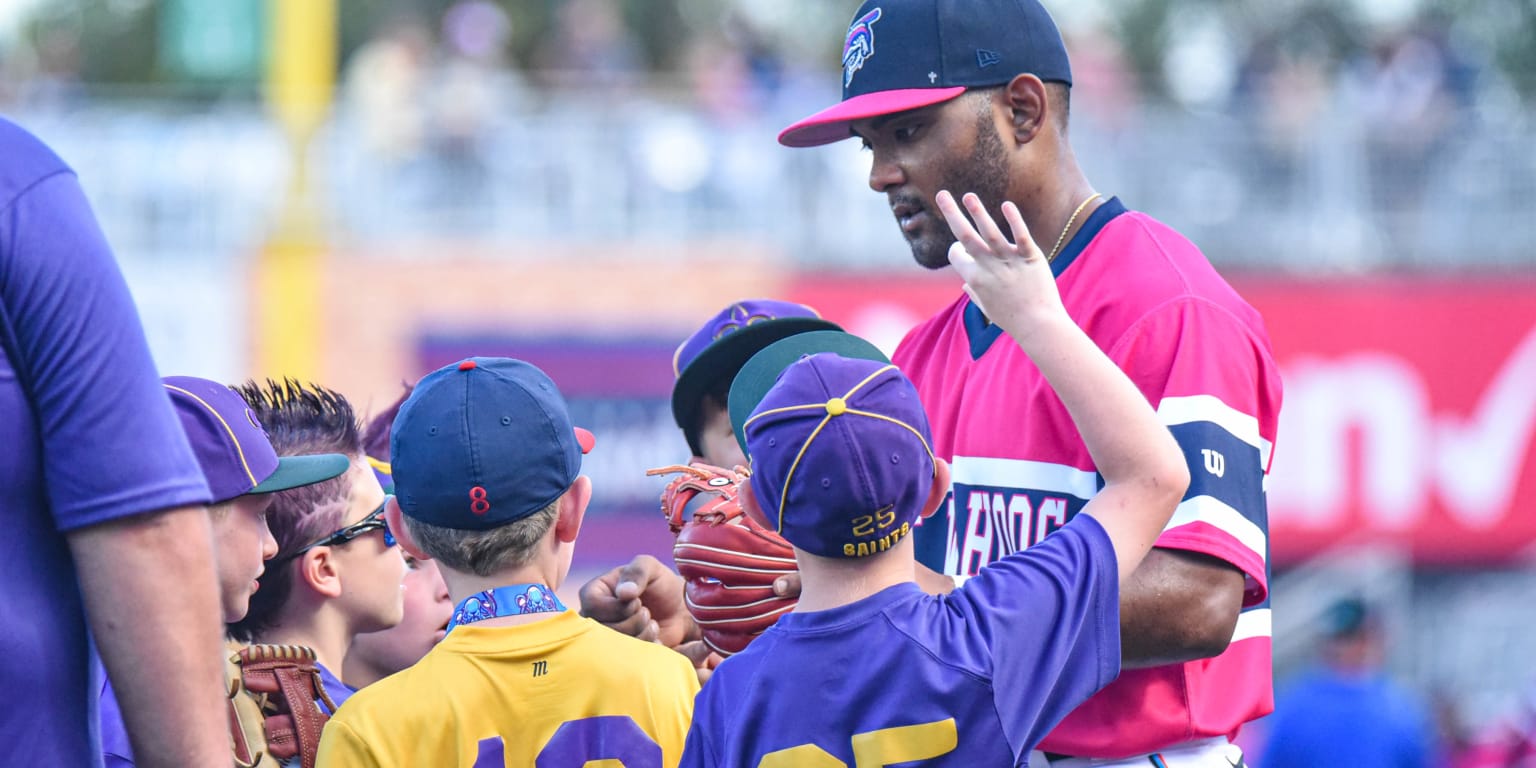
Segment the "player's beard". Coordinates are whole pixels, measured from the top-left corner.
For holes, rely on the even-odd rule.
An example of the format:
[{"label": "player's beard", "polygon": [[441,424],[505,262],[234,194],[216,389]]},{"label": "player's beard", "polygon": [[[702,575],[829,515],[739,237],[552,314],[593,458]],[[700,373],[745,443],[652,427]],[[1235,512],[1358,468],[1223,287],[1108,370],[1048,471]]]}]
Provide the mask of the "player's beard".
[{"label": "player's beard", "polygon": [[[990,112],[979,115],[976,128],[977,137],[971,153],[963,162],[945,170],[937,190],[949,190],[958,200],[967,192],[976,193],[996,222],[1002,223],[999,207],[1006,198],[1009,178],[1003,143]],[[956,239],[931,199],[919,201],[914,197],[902,198],[892,197],[892,206],[904,202],[917,205],[932,213],[930,226],[917,237],[908,239],[915,261],[926,269],[935,270],[949,266],[948,251]]]}]

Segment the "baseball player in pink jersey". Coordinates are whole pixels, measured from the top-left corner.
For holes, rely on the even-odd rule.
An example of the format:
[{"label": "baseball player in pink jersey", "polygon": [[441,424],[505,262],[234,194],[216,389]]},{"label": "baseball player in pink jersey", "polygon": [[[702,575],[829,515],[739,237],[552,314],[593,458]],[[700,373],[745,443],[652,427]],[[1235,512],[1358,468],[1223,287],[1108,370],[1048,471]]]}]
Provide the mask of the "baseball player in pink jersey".
[{"label": "baseball player in pink jersey", "polygon": [[[975,192],[989,210],[1012,201],[1049,259],[1067,312],[1140,388],[1183,449],[1192,478],[1187,494],[1146,560],[1123,585],[1121,600],[1123,675],[1064,720],[1041,744],[1043,763],[1057,768],[1147,766],[1232,768],[1243,764],[1240,750],[1229,741],[1242,724],[1272,711],[1265,487],[1281,400],[1281,385],[1261,317],[1220,277],[1196,247],[1170,227],[1097,192],[1080,171],[1067,137],[1071,68],[1060,33],[1038,0],[868,0],[856,12],[843,50],[843,101],[784,130],[780,143],[798,148],[858,137],[871,152],[870,187],[885,194],[918,263],[933,270],[947,266],[955,239],[936,205],[939,191]],[[968,296],[963,296],[909,333],[892,359],[915,384],[932,421],[934,453],[953,466],[951,497],[914,534],[919,562],[961,580],[1011,552],[1034,545],[1072,519],[1104,484],[1065,410],[1035,367]]]}]

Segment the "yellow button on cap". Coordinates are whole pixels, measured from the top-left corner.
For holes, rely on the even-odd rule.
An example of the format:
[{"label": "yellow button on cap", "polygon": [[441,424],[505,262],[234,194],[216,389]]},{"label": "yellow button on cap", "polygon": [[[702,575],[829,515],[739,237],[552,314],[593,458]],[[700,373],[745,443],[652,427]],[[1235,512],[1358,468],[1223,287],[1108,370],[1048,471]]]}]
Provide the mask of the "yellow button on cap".
[{"label": "yellow button on cap", "polygon": [[846,401],[842,398],[832,398],[826,403],[825,407],[829,415],[834,416],[838,416],[844,414],[847,409]]}]

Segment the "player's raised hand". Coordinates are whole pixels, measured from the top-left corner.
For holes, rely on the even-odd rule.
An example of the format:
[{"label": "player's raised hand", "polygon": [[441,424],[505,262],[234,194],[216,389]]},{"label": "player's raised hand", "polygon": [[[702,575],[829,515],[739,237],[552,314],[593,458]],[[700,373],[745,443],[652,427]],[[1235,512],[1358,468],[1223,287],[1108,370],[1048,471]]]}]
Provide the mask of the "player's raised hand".
[{"label": "player's raised hand", "polygon": [[965,282],[965,290],[989,318],[1017,339],[1021,333],[1028,332],[1033,320],[1065,314],[1049,263],[1032,238],[1018,208],[1011,202],[1004,202],[1001,211],[1012,233],[1012,240],[1002,232],[977,195],[967,192],[959,203],[948,190],[938,192],[936,202],[957,240],[949,251],[949,260]]}]

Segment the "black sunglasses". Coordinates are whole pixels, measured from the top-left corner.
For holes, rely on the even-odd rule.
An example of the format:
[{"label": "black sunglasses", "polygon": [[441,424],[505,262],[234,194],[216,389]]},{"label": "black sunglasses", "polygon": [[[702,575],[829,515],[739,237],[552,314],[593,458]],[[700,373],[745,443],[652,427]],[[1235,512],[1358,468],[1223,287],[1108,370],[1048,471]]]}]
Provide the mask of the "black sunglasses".
[{"label": "black sunglasses", "polygon": [[339,546],[371,531],[382,530],[386,547],[395,547],[396,539],[382,516],[392,496],[387,496],[379,506],[358,522],[340,529],[298,550],[283,558],[284,560],[297,557],[316,547],[323,546]]}]

